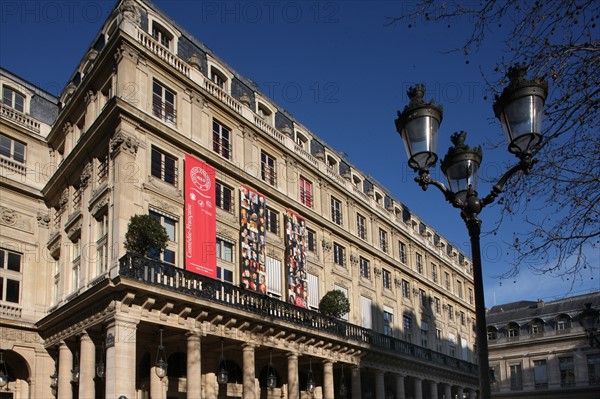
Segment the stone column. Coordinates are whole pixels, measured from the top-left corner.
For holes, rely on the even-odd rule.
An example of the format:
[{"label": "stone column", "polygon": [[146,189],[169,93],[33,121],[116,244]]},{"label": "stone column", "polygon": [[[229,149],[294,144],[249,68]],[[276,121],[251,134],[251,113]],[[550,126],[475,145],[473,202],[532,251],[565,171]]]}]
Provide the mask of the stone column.
[{"label": "stone column", "polygon": [[199,333],[195,331],[189,331],[187,334],[187,372],[186,385],[187,397],[192,398],[201,398],[202,381],[201,380],[201,342]]},{"label": "stone column", "polygon": [[108,325],[107,329],[106,360],[106,399],[112,399],[117,398],[123,395],[129,398],[136,398],[136,389],[135,385],[136,377],[136,350],[137,320],[126,319],[118,314]]},{"label": "stone column", "polygon": [[72,399],[72,390],[71,381],[72,375],[71,371],[73,367],[73,354],[64,341],[61,341],[59,348],[58,380],[58,393],[57,398],[64,399]]},{"label": "stone column", "polygon": [[461,387],[457,387],[457,391],[456,389],[457,394],[457,398],[459,399],[463,399],[463,388]]},{"label": "stone column", "polygon": [[243,346],[243,399],[255,399],[256,395],[255,373],[255,346],[251,344],[244,344]]},{"label": "stone column", "polygon": [[330,360],[325,360],[323,363],[323,399],[334,399],[335,395],[334,381],[333,372],[333,362]]},{"label": "stone column", "polygon": [[423,399],[422,388],[422,381],[420,378],[414,377],[414,390],[415,394],[414,399]]},{"label": "stone column", "polygon": [[80,367],[79,390],[79,398],[95,398],[95,385],[94,381],[95,373],[95,346],[88,334],[84,332],[80,338]]},{"label": "stone column", "polygon": [[430,381],[430,398],[433,399],[438,399],[438,385],[436,381]]},{"label": "stone column", "polygon": [[294,353],[289,353],[288,356],[288,399],[299,399],[299,391],[298,368],[298,355]]},{"label": "stone column", "polygon": [[451,385],[449,384],[444,384],[444,395],[443,399],[452,399],[452,394]]},{"label": "stone column", "polygon": [[361,378],[361,374],[360,367],[355,365],[352,369],[352,399],[361,399],[362,397]]},{"label": "stone column", "polygon": [[385,399],[385,392],[384,375],[383,371],[379,370],[375,370],[375,395],[376,399]]},{"label": "stone column", "polygon": [[396,377],[396,399],[406,399],[405,396],[405,378],[402,374],[397,374]]},{"label": "stone column", "polygon": [[475,389],[468,389],[469,399],[477,399],[477,393]]}]

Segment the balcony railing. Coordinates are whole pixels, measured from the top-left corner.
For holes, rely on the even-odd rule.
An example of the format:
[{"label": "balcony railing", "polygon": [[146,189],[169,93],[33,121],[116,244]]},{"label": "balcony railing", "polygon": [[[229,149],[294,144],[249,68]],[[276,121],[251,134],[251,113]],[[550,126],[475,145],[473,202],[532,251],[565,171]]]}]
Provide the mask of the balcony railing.
[{"label": "balcony railing", "polygon": [[4,104],[0,104],[0,115],[20,125],[25,127],[30,130],[36,133],[40,133],[40,123],[31,117],[20,112]]},{"label": "balcony railing", "polygon": [[344,339],[348,339],[402,356],[406,356],[430,363],[450,368],[477,376],[477,365],[392,337],[334,318],[326,316],[318,312],[303,308],[217,280],[181,269],[166,263],[132,254],[127,254],[120,259],[119,275],[133,279],[230,307],[288,322],[319,332],[325,332]]}]

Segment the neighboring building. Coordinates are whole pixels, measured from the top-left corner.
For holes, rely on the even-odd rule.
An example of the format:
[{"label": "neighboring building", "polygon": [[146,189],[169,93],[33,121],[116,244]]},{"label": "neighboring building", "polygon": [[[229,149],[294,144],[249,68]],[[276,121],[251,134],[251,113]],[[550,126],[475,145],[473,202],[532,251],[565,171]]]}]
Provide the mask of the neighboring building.
[{"label": "neighboring building", "polygon": [[[315,383],[313,398],[446,398],[476,394],[478,384],[475,347],[472,262],[394,198],[372,178],[366,176],[219,59],[211,51],[146,1],[124,0],[118,3],[77,67],[59,101],[3,69],[0,158],[2,198],[0,241],[1,256],[0,349],[9,378],[1,398],[110,398],[305,398],[309,379]],[[130,217],[136,214],[150,214],[161,222],[169,234],[168,246],[152,260],[125,253],[123,242]],[[351,312],[336,321],[318,313],[319,298],[332,289],[343,291],[351,302]],[[228,370],[228,384],[217,383],[217,370]],[[158,377],[161,356],[167,361],[166,378]],[[267,388],[267,376],[275,374],[275,388]]]},{"label": "neighboring building", "polygon": [[578,398],[597,398],[600,393],[600,345],[591,345],[579,320],[586,303],[591,303],[593,308],[600,309],[600,292],[548,302],[540,301],[522,301],[495,306],[488,311],[487,316],[490,367],[494,369],[494,373],[497,381],[492,387],[493,398]]}]

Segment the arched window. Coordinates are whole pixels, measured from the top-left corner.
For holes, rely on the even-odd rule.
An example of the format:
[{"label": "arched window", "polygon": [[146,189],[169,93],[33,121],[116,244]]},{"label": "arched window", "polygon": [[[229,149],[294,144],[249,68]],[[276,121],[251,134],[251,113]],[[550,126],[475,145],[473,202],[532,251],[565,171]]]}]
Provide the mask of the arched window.
[{"label": "arched window", "polygon": [[545,324],[543,320],[539,318],[536,318],[531,321],[530,326],[530,333],[531,335],[542,334],[544,331],[544,324]]},{"label": "arched window", "polygon": [[518,337],[519,335],[520,326],[516,323],[514,322],[512,322],[508,324],[507,329],[507,337],[509,338]]},{"label": "arched window", "polygon": [[487,336],[489,341],[495,340],[498,339],[498,330],[496,327],[492,326],[488,326],[487,331]]}]

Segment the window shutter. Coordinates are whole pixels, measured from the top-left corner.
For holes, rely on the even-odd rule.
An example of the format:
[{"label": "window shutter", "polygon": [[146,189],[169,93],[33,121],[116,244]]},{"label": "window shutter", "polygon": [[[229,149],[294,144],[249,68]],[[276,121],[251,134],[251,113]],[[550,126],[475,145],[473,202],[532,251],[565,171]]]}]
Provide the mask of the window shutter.
[{"label": "window shutter", "polygon": [[318,276],[314,275],[310,273],[307,273],[308,289],[308,303],[309,307],[314,308],[318,308],[320,299],[319,290]]},{"label": "window shutter", "polygon": [[267,256],[266,259],[267,285],[267,292],[277,296],[281,297],[282,293],[282,280],[281,261]]}]

